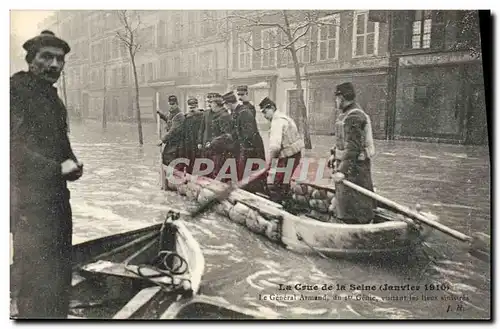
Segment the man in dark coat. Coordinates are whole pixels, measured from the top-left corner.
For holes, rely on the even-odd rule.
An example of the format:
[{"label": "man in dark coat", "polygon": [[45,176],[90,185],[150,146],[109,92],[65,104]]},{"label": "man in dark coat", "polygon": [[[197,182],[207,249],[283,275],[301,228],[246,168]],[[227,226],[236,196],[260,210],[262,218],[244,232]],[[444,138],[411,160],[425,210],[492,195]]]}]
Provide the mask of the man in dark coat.
[{"label": "man in dark coat", "polygon": [[208,95],[210,104],[210,110],[204,112],[204,117],[199,129],[198,140],[198,145],[202,152],[203,157],[212,161],[214,165],[214,169],[206,176],[215,179],[218,175],[220,170],[227,159],[234,158],[233,151],[233,144],[227,134],[231,134],[231,116],[223,106],[222,101],[222,96],[218,93],[211,93]]},{"label": "man in dark coat", "polygon": [[[252,161],[250,169],[254,172],[260,169],[258,159],[265,165],[265,150],[262,138],[260,134],[254,117],[249,108],[237,103],[237,99],[232,91],[223,95],[224,107],[231,112],[232,118],[232,127],[231,138],[234,143],[237,168],[237,173],[238,181],[242,181],[248,161]],[[266,176],[249,184],[244,188],[251,193],[266,193],[265,184]]]},{"label": "man in dark coat", "polygon": [[183,142],[184,156],[189,160],[189,164],[186,169],[186,173],[192,174],[195,160],[201,156],[200,151],[197,146],[198,142],[198,135],[203,118],[204,109],[198,109],[198,100],[195,98],[189,98],[187,102],[189,110],[185,117],[184,123],[183,134]]},{"label": "man in dark coat", "polygon": [[58,96],[56,88],[52,86],[59,78],[65,63],[65,56],[70,50],[69,45],[49,31],[44,31],[39,35],[29,40],[22,46],[27,52],[26,58],[29,68],[28,72],[23,71],[15,73],[10,80],[10,115],[11,161],[10,165],[11,177],[11,229],[13,236],[13,269],[11,286],[18,309],[17,318],[67,318],[68,314],[72,272],[72,213],[70,203],[70,195],[66,182],[79,179],[83,173],[83,164],[78,161],[72,150],[67,134],[67,110]]},{"label": "man in dark coat", "polygon": [[256,110],[255,106],[251,103],[249,99],[248,86],[244,85],[242,85],[237,87],[237,93],[238,99],[245,108],[249,109],[255,119],[256,116]]},{"label": "man in dark coat", "polygon": [[[176,95],[169,96],[169,103],[170,107],[168,116],[163,115],[161,112],[157,111],[161,118],[166,121],[166,132],[157,145],[165,144],[162,154],[162,160],[165,165],[169,165],[174,160],[180,157],[183,157],[182,146],[183,139],[182,133],[183,123],[185,119],[185,116],[180,109],[178,105]],[[186,164],[180,163],[175,165],[175,169],[183,172]]]},{"label": "man in dark coat", "polygon": [[341,183],[344,178],[366,189],[373,191],[373,186],[371,174],[371,162],[370,158],[374,153],[373,141],[369,116],[355,102],[355,91],[353,85],[347,82],[336,86],[336,105],[342,112],[338,117],[335,124],[336,134],[336,145],[331,151],[333,155],[331,159],[334,166],[334,173],[332,177],[335,182],[336,192],[336,214],[337,218],[347,223],[369,223],[374,217],[373,209],[375,205],[373,200],[353,190]]}]

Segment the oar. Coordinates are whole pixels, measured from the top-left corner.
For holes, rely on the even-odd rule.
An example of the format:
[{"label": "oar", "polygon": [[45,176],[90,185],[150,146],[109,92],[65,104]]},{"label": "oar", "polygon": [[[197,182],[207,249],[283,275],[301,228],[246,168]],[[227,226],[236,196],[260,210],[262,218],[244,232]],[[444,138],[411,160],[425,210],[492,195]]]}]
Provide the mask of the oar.
[{"label": "oar", "polygon": [[239,188],[242,188],[260,178],[270,170],[270,166],[266,166],[266,167],[256,172],[250,176],[241,180],[235,184],[231,184],[228,188],[218,193],[195,209],[190,215],[191,218],[194,218],[202,214],[210,209],[215,205],[220,202],[224,200],[235,190]]},{"label": "oar", "polygon": [[470,253],[479,258],[484,259],[489,258],[489,236],[483,233],[475,233],[472,237],[455,230],[436,221],[432,220],[420,213],[416,212],[405,206],[399,204],[364,188],[346,179],[342,179],[342,183],[350,188],[387,206],[396,212],[404,215],[416,221],[420,222],[440,231],[450,236],[463,242],[466,242],[470,244]]}]

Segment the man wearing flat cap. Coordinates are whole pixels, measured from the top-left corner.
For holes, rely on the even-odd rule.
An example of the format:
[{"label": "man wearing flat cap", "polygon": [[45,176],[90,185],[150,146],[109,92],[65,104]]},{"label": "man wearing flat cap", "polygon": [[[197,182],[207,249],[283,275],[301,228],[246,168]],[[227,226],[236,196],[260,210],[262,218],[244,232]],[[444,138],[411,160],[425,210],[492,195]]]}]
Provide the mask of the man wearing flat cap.
[{"label": "man wearing flat cap", "polygon": [[189,160],[189,164],[186,168],[186,173],[192,174],[195,160],[200,157],[200,151],[197,146],[198,142],[198,135],[201,124],[202,123],[204,110],[198,108],[198,100],[193,97],[189,97],[187,103],[189,110],[186,114],[183,126],[183,142],[184,156]]},{"label": "man wearing flat cap", "polygon": [[[271,166],[269,173],[270,179],[274,174],[274,180],[271,179],[267,181],[271,199],[276,202],[291,204],[290,180],[300,163],[305,145],[294,120],[281,111],[278,111],[275,103],[266,96],[260,103],[259,106],[265,118],[271,122],[271,128],[269,134],[269,157],[268,162]],[[283,173],[284,168],[289,169]]]},{"label": "man wearing flat cap", "polygon": [[248,86],[244,85],[239,85],[241,86],[237,86],[236,91],[238,99],[245,108],[249,109],[255,119],[256,116],[256,110],[255,106],[251,103],[249,99]]},{"label": "man wearing flat cap", "polygon": [[375,205],[372,199],[344,186],[341,182],[344,178],[366,189],[373,191],[373,186],[371,174],[371,158],[375,154],[370,118],[355,101],[355,91],[352,83],[346,82],[337,86],[335,93],[337,108],[341,110],[341,114],[337,118],[335,125],[336,135],[336,143],[331,152],[330,164],[333,168],[334,173],[332,177],[336,187],[336,217],[344,222],[355,224],[359,223],[363,224],[368,223],[373,219],[374,215],[373,209]]},{"label": "man wearing flat cap", "polygon": [[67,134],[67,111],[53,84],[57,82],[64,67],[66,54],[70,52],[70,46],[50,31],[45,30],[39,35],[25,42],[23,46],[27,53],[25,57],[29,70],[15,73],[10,79],[11,197],[11,231],[13,235],[13,266],[11,286],[18,312],[17,317],[24,319],[32,318],[43,319],[67,318],[71,285],[72,247],[72,213],[70,203],[70,193],[67,187],[67,181],[75,181],[83,175],[83,164],[78,161],[72,150]]},{"label": "man wearing flat cap", "polygon": [[[257,126],[254,115],[250,112],[249,108],[237,102],[234,92],[230,91],[223,96],[224,105],[229,112],[230,110],[232,117],[232,122],[230,138],[234,141],[238,181],[241,181],[246,170],[247,162],[257,158],[265,163],[265,151],[263,141]],[[265,193],[265,177],[246,185],[245,189],[253,193]],[[257,160],[249,165],[252,172],[259,170],[259,165]]]},{"label": "man wearing flat cap", "polygon": [[217,178],[219,173],[227,159],[234,158],[233,151],[233,144],[228,135],[231,133],[231,116],[224,107],[222,97],[219,93],[209,93],[208,97],[210,104],[210,110],[204,111],[204,116],[200,128],[198,136],[198,146],[202,151],[202,156],[213,161],[214,165],[213,171],[206,176],[213,179]]}]

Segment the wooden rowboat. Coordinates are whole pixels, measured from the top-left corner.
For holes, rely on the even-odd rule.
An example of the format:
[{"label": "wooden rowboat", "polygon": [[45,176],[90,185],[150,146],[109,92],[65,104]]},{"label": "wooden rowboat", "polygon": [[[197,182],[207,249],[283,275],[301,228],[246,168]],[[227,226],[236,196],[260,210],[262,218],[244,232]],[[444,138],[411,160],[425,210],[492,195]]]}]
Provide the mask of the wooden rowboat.
[{"label": "wooden rowboat", "polygon": [[164,223],[154,225],[137,230],[108,236],[78,244],[73,246],[73,258],[74,262],[69,318],[102,319],[126,319],[143,318],[152,319],[161,317],[171,304],[179,300],[188,299],[198,294],[205,266],[204,258],[200,247],[176,212],[170,211]]},{"label": "wooden rowboat", "polygon": [[[227,199],[214,207],[217,212],[235,222],[245,226],[252,232],[265,236],[269,239],[287,248],[302,253],[316,253],[325,257],[374,258],[400,255],[405,256],[423,242],[429,230],[407,218],[382,208],[376,208],[376,219],[371,224],[348,224],[332,221],[331,214],[334,191],[331,187],[312,184],[305,182],[294,181],[292,185],[294,202],[303,209],[298,213],[285,210],[282,205],[273,202],[262,196],[253,194],[241,189],[234,190]],[[165,189],[174,191],[200,203],[204,202],[228,187],[225,183],[204,177],[200,177],[178,172],[164,165],[163,170],[167,171]]]}]

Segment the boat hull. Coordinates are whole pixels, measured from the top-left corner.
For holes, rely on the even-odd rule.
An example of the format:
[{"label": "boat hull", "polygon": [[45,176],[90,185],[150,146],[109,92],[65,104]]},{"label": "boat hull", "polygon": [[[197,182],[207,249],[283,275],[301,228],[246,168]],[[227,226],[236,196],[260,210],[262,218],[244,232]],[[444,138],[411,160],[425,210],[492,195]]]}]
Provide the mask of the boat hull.
[{"label": "boat hull", "polygon": [[[368,258],[400,255],[404,256],[421,244],[427,233],[422,227],[401,220],[399,216],[380,209],[376,211],[377,217],[373,223],[367,224],[347,224],[328,221],[328,205],[323,205],[316,208],[309,204],[308,209],[319,215],[312,219],[302,215],[295,215],[284,210],[282,206],[262,197],[237,188],[227,199],[214,208],[217,212],[233,221],[246,227],[250,230],[290,249],[302,253],[313,253],[331,257]],[[228,186],[222,182],[203,177],[198,177],[174,171],[172,168],[164,167],[167,173],[166,178],[166,189],[176,192],[198,202],[203,202]],[[325,190],[320,193],[312,191],[315,195],[324,197],[321,203],[330,205],[334,192]],[[302,186],[294,186],[294,191],[298,189],[304,190]],[[313,206],[321,202],[312,202]],[[301,184],[295,181],[295,185]],[[317,219],[326,218],[322,221]]]},{"label": "boat hull", "polygon": [[[116,234],[73,245],[73,271],[69,318],[104,319],[152,319],[159,318],[169,305],[177,300],[188,299],[198,294],[205,266],[205,261],[200,247],[187,228],[182,220],[169,218],[164,224],[158,224],[132,231]],[[165,260],[169,266],[180,264],[183,273],[178,274],[171,272],[167,275],[158,277],[144,277],[145,270],[139,271],[139,268],[156,269],[155,264],[161,252],[182,257],[171,256],[170,260]],[[16,318],[15,298],[12,303],[12,317]],[[184,258],[185,264],[179,260]]]}]

